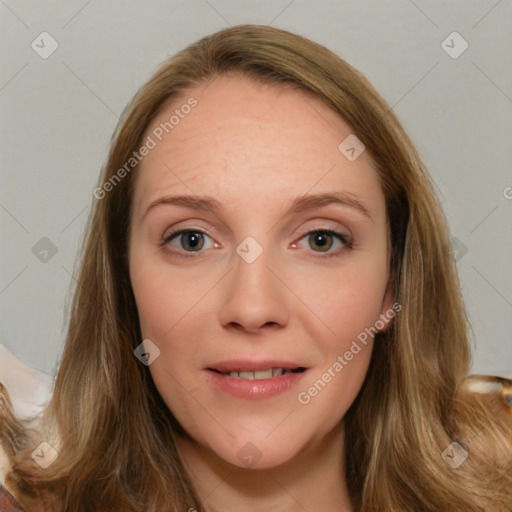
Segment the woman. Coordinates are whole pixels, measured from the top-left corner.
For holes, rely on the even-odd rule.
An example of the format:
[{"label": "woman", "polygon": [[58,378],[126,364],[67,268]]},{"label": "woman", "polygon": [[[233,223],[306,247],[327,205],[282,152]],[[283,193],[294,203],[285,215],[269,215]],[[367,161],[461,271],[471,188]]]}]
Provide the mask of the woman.
[{"label": "woman", "polygon": [[325,48],[299,36],[274,28],[246,25],[222,31],[198,41],[167,61],[137,94],[118,127],[96,197],[72,308],[68,336],[51,402],[44,412],[42,432],[31,432],[10,415],[5,390],[2,440],[11,447],[12,470],[6,483],[25,510],[191,511],[195,510],[452,511],[509,510],[512,461],[510,380],[495,378],[467,378],[470,358],[467,323],[446,223],[421,159],[391,110],[362,75]]}]

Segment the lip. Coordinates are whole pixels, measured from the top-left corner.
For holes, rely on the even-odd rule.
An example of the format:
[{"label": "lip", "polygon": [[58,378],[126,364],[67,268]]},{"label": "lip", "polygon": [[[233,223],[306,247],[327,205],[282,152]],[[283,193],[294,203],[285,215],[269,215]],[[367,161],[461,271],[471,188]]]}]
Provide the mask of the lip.
[{"label": "lip", "polygon": [[239,372],[244,371],[259,371],[271,368],[282,368],[285,370],[292,370],[298,368],[308,368],[304,365],[297,362],[287,360],[265,359],[259,360],[237,359],[232,359],[225,361],[221,361],[208,365],[207,370],[217,370],[221,372],[230,372],[235,371]]},{"label": "lip", "polygon": [[[214,387],[237,398],[248,400],[262,400],[274,397],[282,394],[294,387],[299,381],[303,379],[308,370],[306,369],[302,372],[262,379],[251,380],[239,377],[225,376],[209,368],[205,369],[207,377],[207,381]],[[254,371],[269,368],[269,365],[263,368],[247,369],[245,371]],[[278,364],[271,367],[283,367]],[[231,370],[234,371],[243,371],[245,370]],[[230,370],[221,370],[224,371],[232,371]]]}]

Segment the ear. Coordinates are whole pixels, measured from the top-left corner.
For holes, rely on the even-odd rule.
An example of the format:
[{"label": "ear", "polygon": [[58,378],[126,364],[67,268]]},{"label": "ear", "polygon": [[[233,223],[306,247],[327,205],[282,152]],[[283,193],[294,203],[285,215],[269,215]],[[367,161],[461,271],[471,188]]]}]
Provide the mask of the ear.
[{"label": "ear", "polygon": [[386,332],[391,324],[392,321],[396,314],[396,312],[401,310],[402,306],[397,303],[394,306],[393,301],[394,276],[392,273],[389,278],[387,286],[383,300],[380,314],[379,319],[376,323],[380,332]]}]

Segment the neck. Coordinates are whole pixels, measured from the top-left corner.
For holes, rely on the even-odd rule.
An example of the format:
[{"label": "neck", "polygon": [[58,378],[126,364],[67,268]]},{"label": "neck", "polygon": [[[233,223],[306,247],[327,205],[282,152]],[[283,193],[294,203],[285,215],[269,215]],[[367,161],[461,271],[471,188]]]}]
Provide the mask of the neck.
[{"label": "neck", "polygon": [[211,512],[234,512],[242,509],[247,512],[270,510],[277,512],[353,512],[345,479],[344,456],[344,430],[342,424],[318,441],[309,443],[307,448],[285,463],[277,467],[256,470],[238,467],[226,462],[210,450],[199,444],[189,437],[180,437],[177,442],[182,460],[192,480],[195,489],[205,509]]}]

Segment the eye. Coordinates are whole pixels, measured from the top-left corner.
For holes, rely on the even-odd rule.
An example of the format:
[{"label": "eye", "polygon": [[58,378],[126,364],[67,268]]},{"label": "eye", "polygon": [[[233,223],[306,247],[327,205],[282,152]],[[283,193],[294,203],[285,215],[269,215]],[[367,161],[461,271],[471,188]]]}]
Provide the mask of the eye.
[{"label": "eye", "polygon": [[310,246],[316,252],[325,253],[329,253],[329,255],[333,255],[339,252],[344,247],[342,247],[337,251],[329,251],[334,246],[336,242],[348,248],[352,248],[352,243],[348,240],[346,236],[341,233],[327,229],[316,229],[305,234],[301,239],[307,238]]},{"label": "eye", "polygon": [[[164,236],[161,241],[162,248],[168,245],[174,248],[176,255],[186,257],[188,256],[182,253],[200,253],[204,249],[207,241],[212,238],[202,231],[197,229],[184,229],[172,232]],[[339,253],[344,247],[352,248],[352,242],[348,240],[346,236],[341,233],[328,229],[315,229],[302,236],[300,240],[307,238],[310,246],[316,252],[325,253],[329,256],[333,256]],[[330,251],[337,241],[342,246],[336,251]],[[296,243],[292,245],[296,248]]]},{"label": "eye", "polygon": [[[189,229],[178,230],[165,236],[162,240],[162,246],[166,245],[170,245],[179,251],[192,252],[201,252],[205,245],[206,238],[210,238],[207,234],[199,230]],[[176,247],[176,243],[173,242],[177,242],[180,247]]]}]

